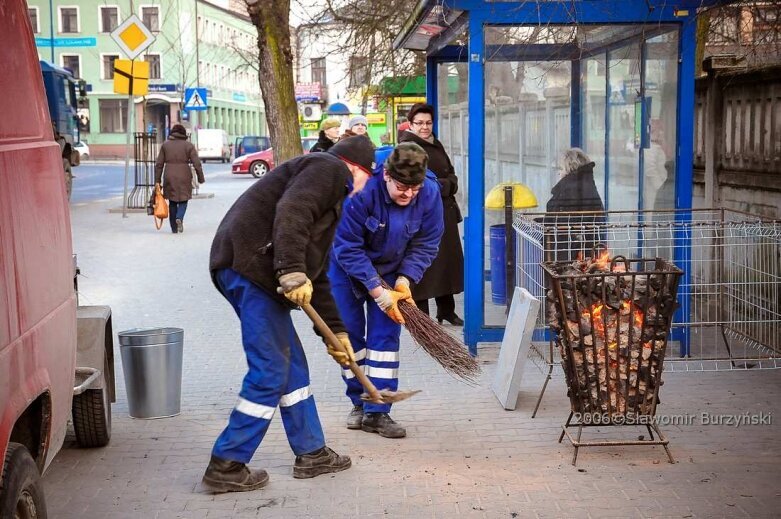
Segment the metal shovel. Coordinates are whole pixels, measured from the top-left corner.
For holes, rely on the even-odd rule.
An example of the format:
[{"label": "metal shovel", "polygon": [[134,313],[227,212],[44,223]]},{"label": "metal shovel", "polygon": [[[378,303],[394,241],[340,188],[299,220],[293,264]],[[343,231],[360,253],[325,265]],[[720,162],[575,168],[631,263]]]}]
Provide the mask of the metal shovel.
[{"label": "metal shovel", "polygon": [[[404,391],[393,391],[385,389],[381,391],[377,390],[365,374],[362,368],[358,366],[355,362],[351,361],[348,367],[366,390],[368,392],[361,395],[361,399],[364,401],[381,404],[398,402],[406,399],[420,392],[420,390]],[[331,345],[339,351],[346,352],[340,341],[316,311],[310,304],[306,304],[301,307],[312,321],[316,328]]]}]

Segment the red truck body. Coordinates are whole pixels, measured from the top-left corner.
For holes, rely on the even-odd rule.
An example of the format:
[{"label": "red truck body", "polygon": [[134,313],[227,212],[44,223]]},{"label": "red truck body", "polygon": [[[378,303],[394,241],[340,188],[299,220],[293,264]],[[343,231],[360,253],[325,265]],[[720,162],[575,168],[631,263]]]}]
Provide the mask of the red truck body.
[{"label": "red truck body", "polygon": [[32,454],[42,470],[62,443],[71,406],[77,343],[76,312],[77,304],[73,284],[73,264],[69,211],[63,179],[60,147],[54,140],[36,51],[27,16],[26,2],[21,1],[0,1],[0,46],[3,50],[3,72],[0,76],[0,181],[0,403],[0,459],[4,459],[6,449],[14,425],[31,404],[39,400],[40,412],[51,414],[51,431],[41,431],[40,444]]},{"label": "red truck body", "polygon": [[110,437],[110,404],[113,398],[113,339],[109,307],[78,307],[69,208],[63,176],[63,163],[60,145],[54,139],[38,57],[24,0],[1,0],[0,5],[0,50],[2,66],[0,73],[0,464],[0,517],[46,517],[45,502],[39,477],[62,446],[71,415],[77,439],[81,446],[104,446]]}]

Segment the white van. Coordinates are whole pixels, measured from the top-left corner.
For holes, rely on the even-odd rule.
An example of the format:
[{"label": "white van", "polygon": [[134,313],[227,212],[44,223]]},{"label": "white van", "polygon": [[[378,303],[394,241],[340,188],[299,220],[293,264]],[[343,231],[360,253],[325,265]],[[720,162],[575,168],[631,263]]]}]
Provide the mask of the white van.
[{"label": "white van", "polygon": [[202,161],[209,160],[219,160],[224,163],[230,161],[230,149],[228,135],[225,130],[217,129],[199,129],[197,132],[197,149],[199,157]]}]

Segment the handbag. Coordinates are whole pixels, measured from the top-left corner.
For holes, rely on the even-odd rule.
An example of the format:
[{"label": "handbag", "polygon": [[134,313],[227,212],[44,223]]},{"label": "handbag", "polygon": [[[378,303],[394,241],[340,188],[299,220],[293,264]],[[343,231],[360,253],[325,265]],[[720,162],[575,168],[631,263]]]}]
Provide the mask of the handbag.
[{"label": "handbag", "polygon": [[169,214],[169,210],[167,200],[163,196],[162,192],[159,185],[155,186],[154,199],[154,215],[155,225],[158,230],[162,227],[164,220],[168,218]]}]

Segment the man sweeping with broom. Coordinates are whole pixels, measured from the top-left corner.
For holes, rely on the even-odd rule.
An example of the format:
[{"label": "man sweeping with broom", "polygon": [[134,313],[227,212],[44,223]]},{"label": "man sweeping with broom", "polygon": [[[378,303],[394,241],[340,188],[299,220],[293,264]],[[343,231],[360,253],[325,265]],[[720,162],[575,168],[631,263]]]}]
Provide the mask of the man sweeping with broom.
[{"label": "man sweeping with broom", "polygon": [[329,151],[298,157],[281,164],[248,189],[231,207],[219,226],[211,249],[210,268],[215,286],[234,308],[241,322],[242,340],[249,368],[227,426],[216,440],[203,482],[216,492],[246,491],[262,488],[268,481],[266,470],[249,470],[247,465],[263,439],[278,405],[290,446],[296,456],[293,471],[294,478],[309,478],[350,468],[351,460],[327,447],[310,387],[307,360],[290,315],[291,308],[312,304],[336,334],[343,352],[329,345],[328,352],[339,364],[348,365],[354,356],[331,294],[326,272],[331,245],[345,198],[363,188],[372,170],[374,159],[373,146],[367,137],[354,137],[334,145]]},{"label": "man sweeping with broom", "polygon": [[[402,143],[391,152],[382,171],[369,180],[364,190],[347,201],[335,237],[329,276],[333,293],[355,354],[357,364],[363,368],[370,381],[380,390],[396,391],[398,386],[400,331],[404,320],[398,307],[399,299],[412,302],[410,284],[418,282],[435,257],[443,231],[442,205],[438,182],[433,175],[426,177],[428,155],[415,143]],[[388,438],[406,437],[406,430],[388,416],[392,405],[361,401],[362,386],[348,369],[342,371],[347,387],[346,393],[354,406],[347,419],[347,428],[376,433]],[[383,288],[383,281],[394,289]]]}]

